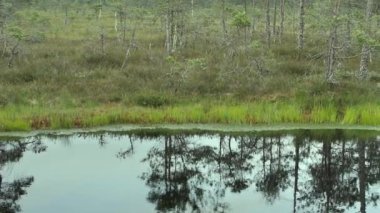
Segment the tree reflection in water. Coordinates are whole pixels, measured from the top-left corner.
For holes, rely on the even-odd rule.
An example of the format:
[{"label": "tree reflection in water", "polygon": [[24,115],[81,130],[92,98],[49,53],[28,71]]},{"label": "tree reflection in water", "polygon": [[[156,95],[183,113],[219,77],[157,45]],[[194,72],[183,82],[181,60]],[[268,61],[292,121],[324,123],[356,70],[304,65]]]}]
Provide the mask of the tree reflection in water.
[{"label": "tree reflection in water", "polygon": [[147,199],[156,205],[156,211],[165,212],[171,211],[178,212],[190,211],[195,212],[224,212],[228,210],[229,206],[225,198],[227,189],[233,193],[240,193],[252,189],[262,193],[269,205],[279,200],[281,193],[286,191],[293,196],[293,212],[343,212],[348,209],[359,207],[357,211],[365,212],[368,204],[375,205],[380,196],[375,192],[371,191],[371,186],[379,182],[380,176],[380,144],[378,138],[358,135],[347,136],[346,132],[340,130],[330,131],[313,131],[303,130],[290,133],[271,132],[267,133],[203,135],[200,139],[209,138],[213,139],[218,138],[218,143],[207,143],[199,141],[194,135],[168,134],[164,136],[153,135],[136,135],[130,136],[130,148],[125,151],[119,153],[119,157],[126,157],[132,154],[134,140],[149,137],[158,141],[150,150],[143,162],[150,165],[150,170],[143,174],[142,178],[150,189]]},{"label": "tree reflection in water", "polygon": [[30,150],[36,153],[42,152],[46,150],[46,146],[44,146],[38,138],[34,138],[30,141],[13,140],[7,141],[0,141],[0,213],[13,213],[21,211],[21,207],[16,203],[21,197],[21,196],[26,194],[26,189],[33,183],[34,179],[33,177],[26,177],[15,180],[8,182],[3,181],[3,177],[1,173],[2,168],[9,163],[16,162],[22,158],[25,151]]},{"label": "tree reflection in water", "polygon": [[[282,132],[222,133],[151,132],[147,131],[138,132],[103,132],[87,134],[76,134],[80,137],[98,140],[99,147],[106,149],[112,143],[109,137],[125,141],[126,148],[118,153],[117,157],[126,160],[137,153],[143,142],[149,150],[141,162],[150,166],[140,177],[148,188],[147,200],[154,205],[158,212],[227,212],[231,210],[238,211],[230,199],[232,194],[241,194],[246,199],[256,199],[260,193],[268,206],[287,201],[293,212],[344,212],[348,210],[364,213],[369,208],[376,204],[379,199],[380,161],[380,144],[378,132],[363,132],[335,130],[322,131],[298,130],[300,131]],[[0,212],[9,213],[20,212],[21,208],[18,203],[22,195],[26,194],[26,190],[33,182],[33,177],[26,177],[15,180],[5,180],[2,170],[7,164],[20,161],[25,151],[41,152],[47,150],[38,138],[0,142]],[[67,137],[55,136],[65,141],[65,147],[74,142]],[[52,139],[54,135],[46,137]]]}]

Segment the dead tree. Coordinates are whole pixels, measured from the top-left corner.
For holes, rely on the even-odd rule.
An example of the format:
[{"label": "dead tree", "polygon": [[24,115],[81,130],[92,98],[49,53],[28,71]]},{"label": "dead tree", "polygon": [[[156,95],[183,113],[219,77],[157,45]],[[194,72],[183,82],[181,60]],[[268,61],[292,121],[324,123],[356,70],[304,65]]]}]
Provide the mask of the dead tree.
[{"label": "dead tree", "polygon": [[284,30],[285,14],[285,0],[281,0],[281,4],[280,9],[281,7],[280,11],[281,9],[281,17],[280,30],[279,34],[280,38],[280,42],[282,39]]},{"label": "dead tree", "polygon": [[269,49],[271,45],[271,37],[270,20],[270,0],[266,0],[266,35],[267,45]]},{"label": "dead tree", "polygon": [[[361,56],[360,66],[358,74],[359,79],[364,80],[368,79],[369,73],[368,69],[369,65],[370,59],[371,50],[368,41],[365,41],[362,47],[362,51]],[[373,0],[367,0],[366,17],[366,29],[367,33],[370,33],[371,29],[371,21],[373,4]]]},{"label": "dead tree", "polygon": [[298,48],[301,54],[302,50],[303,52],[304,46],[304,42],[305,20],[305,0],[300,0],[299,9],[299,26],[298,43]]},{"label": "dead tree", "polygon": [[4,0],[0,0],[0,40],[2,43],[3,44],[2,53],[1,55],[3,55],[5,54],[6,44],[5,31],[4,33],[5,23],[5,9]]},{"label": "dead tree", "polygon": [[332,13],[333,23],[330,30],[329,42],[328,49],[327,60],[327,64],[325,76],[327,82],[330,83],[336,83],[335,74],[335,70],[337,55],[338,35],[337,30],[338,32],[338,27],[337,18],[339,14],[340,2],[340,0],[335,0],[333,9]]}]

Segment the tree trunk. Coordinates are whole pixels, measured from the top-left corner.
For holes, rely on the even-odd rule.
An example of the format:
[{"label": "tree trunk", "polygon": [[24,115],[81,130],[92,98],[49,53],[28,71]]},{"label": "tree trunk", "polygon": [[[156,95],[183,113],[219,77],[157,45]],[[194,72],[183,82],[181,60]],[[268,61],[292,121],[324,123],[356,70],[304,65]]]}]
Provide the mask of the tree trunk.
[{"label": "tree trunk", "polygon": [[298,44],[298,48],[300,52],[302,52],[304,48],[304,30],[305,24],[304,20],[305,16],[305,0],[300,0],[300,4],[299,22],[299,27]]},{"label": "tree trunk", "polygon": [[225,0],[221,0],[222,12],[222,26],[223,30],[224,40],[226,40],[227,36],[226,20],[225,11]]},{"label": "tree trunk", "polygon": [[252,0],[252,27],[251,25],[252,29],[252,34],[255,30],[255,7],[256,5],[255,0]]},{"label": "tree trunk", "polygon": [[1,51],[2,51],[0,56],[2,57],[6,54],[7,44],[7,39],[5,34],[6,16],[6,12],[5,7],[4,0],[0,0],[0,40],[2,43],[2,47]]},{"label": "tree trunk", "polygon": [[65,17],[64,24],[67,25],[68,23],[68,8],[66,5],[65,10]]},{"label": "tree trunk", "polygon": [[2,33],[3,29],[5,20],[5,9],[4,0],[0,0],[0,30]]},{"label": "tree trunk", "polygon": [[194,16],[194,0],[191,0],[191,14],[193,18]]},{"label": "tree trunk", "polygon": [[[369,75],[369,71],[368,68],[370,60],[370,56],[371,52],[370,47],[367,41],[363,44],[361,56],[360,67],[358,74],[359,79],[364,80],[368,79]],[[371,29],[371,21],[373,4],[373,0],[367,0],[366,19],[367,26],[365,27],[367,28],[366,30],[368,34],[370,33]]]},{"label": "tree trunk", "polygon": [[4,0],[0,0],[0,40],[6,39],[4,38],[4,34],[5,18],[5,11]]},{"label": "tree trunk", "polygon": [[329,44],[328,48],[327,65],[326,73],[325,77],[327,82],[330,83],[335,83],[335,73],[336,55],[336,51],[337,47],[338,37],[337,33],[338,25],[335,20],[339,14],[340,0],[335,0],[335,4],[332,15],[332,18],[334,21],[332,28],[330,30]]},{"label": "tree trunk", "polygon": [[98,15],[98,19],[101,19],[102,15],[102,7],[100,7],[99,10]]},{"label": "tree trunk", "polygon": [[352,22],[351,23],[352,9],[352,3],[351,1],[353,0],[347,0],[347,4],[348,16],[349,18],[347,19],[346,28],[346,43],[345,47],[347,48],[351,47],[351,32],[352,32],[351,28]]},{"label": "tree trunk", "polygon": [[269,49],[271,45],[271,37],[270,20],[270,0],[266,0],[266,29],[267,45]]},{"label": "tree trunk", "polygon": [[[244,27],[244,44],[247,48],[247,27]],[[247,14],[247,0],[244,0],[244,9],[246,16]]]},{"label": "tree trunk", "polygon": [[165,19],[166,23],[165,22],[166,39],[165,43],[166,49],[166,51],[169,55],[171,52],[172,41],[171,36],[171,24],[172,26],[171,19],[171,15],[170,0],[167,0],[167,10]]},{"label": "tree trunk", "polygon": [[281,0],[281,17],[280,30],[279,35],[280,33],[280,40],[282,40],[284,30],[285,14],[285,0]]},{"label": "tree trunk", "polygon": [[275,43],[276,41],[276,36],[277,36],[276,32],[277,22],[276,24],[277,18],[277,0],[274,0],[274,9],[273,13],[274,11],[273,18],[273,37]]},{"label": "tree trunk", "polygon": [[116,33],[118,33],[118,20],[117,13],[118,15],[117,11],[115,11],[114,16],[114,28]]}]

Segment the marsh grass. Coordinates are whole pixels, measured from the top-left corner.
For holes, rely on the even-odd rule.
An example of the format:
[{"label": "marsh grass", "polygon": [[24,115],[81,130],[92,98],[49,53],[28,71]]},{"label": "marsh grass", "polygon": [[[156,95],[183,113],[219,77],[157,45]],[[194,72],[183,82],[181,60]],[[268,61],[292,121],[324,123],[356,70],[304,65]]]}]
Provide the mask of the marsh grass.
[{"label": "marsh grass", "polygon": [[311,118],[310,118],[312,123],[333,123],[337,122],[337,118],[338,110],[334,105],[329,105],[331,104],[324,106],[320,106],[318,105],[313,108],[311,112]]},{"label": "marsh grass", "polygon": [[347,108],[342,122],[346,124],[353,124],[358,123],[370,125],[379,125],[380,117],[380,105],[370,104],[364,104],[366,105],[361,105],[351,106]]},{"label": "marsh grass", "polygon": [[81,108],[76,107],[67,109],[65,106],[57,107],[53,110],[42,107],[30,107],[10,106],[1,108],[0,113],[0,131],[27,131],[35,129],[54,129],[83,128],[117,124],[183,124],[187,123],[202,124],[252,124],[286,124],[290,123],[343,124],[351,125],[356,124],[376,126],[374,125],[380,125],[380,106],[372,104],[367,104],[348,107],[344,110],[344,114],[340,117],[338,116],[340,109],[332,104],[324,105],[315,105],[310,112],[305,111],[303,106],[294,102],[281,102],[259,101],[257,102],[224,104],[217,102],[205,104],[206,103],[181,104],[159,107],[155,107],[127,106],[118,104],[108,105],[89,106]]}]

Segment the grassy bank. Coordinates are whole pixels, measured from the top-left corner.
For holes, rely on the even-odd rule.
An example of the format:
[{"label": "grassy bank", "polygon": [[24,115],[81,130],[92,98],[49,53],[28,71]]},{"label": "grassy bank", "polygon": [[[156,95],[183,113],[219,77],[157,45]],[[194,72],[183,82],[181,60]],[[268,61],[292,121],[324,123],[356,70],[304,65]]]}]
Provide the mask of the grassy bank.
[{"label": "grassy bank", "polygon": [[306,124],[343,124],[352,125],[356,124],[373,126],[380,125],[380,105],[368,103],[346,107],[338,107],[332,104],[326,105],[315,105],[312,107],[296,103],[285,102],[258,101],[256,102],[228,104],[203,102],[190,104],[177,104],[157,107],[128,106],[119,104],[66,108],[57,107],[53,109],[52,108],[19,106],[8,106],[0,109],[0,131],[26,131],[38,129],[57,129],[74,128],[93,127],[114,124],[157,124],[161,123],[180,124],[188,123],[205,124],[213,123],[226,124],[279,124],[283,123]]},{"label": "grassy bank", "polygon": [[[341,124],[380,125],[380,72],[379,47],[373,48],[368,81],[360,81],[355,74],[359,68],[362,44],[354,39],[339,54],[339,62],[336,67],[336,83],[330,84],[325,80],[328,27],[319,25],[320,20],[314,18],[306,24],[305,45],[301,56],[298,48],[295,28],[297,21],[292,15],[295,9],[288,5],[284,31],[281,39],[274,37],[272,45],[268,47],[266,36],[266,27],[264,19],[256,19],[255,29],[247,36],[234,25],[235,11],[243,11],[241,5],[230,3],[231,11],[227,13],[227,36],[220,23],[220,8],[212,5],[197,8],[192,19],[189,15],[184,25],[182,43],[175,52],[167,53],[165,46],[165,20],[162,14],[150,8],[128,8],[125,26],[115,29],[115,8],[109,5],[104,7],[100,18],[94,8],[85,5],[66,8],[53,4],[16,7],[9,15],[3,39],[8,44],[0,49],[0,131],[90,127],[114,124],[200,123],[241,124],[280,124],[284,123],[311,124]],[[320,11],[316,5],[315,12]],[[376,33],[375,41],[380,34]]]}]

